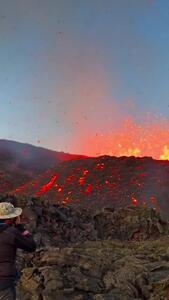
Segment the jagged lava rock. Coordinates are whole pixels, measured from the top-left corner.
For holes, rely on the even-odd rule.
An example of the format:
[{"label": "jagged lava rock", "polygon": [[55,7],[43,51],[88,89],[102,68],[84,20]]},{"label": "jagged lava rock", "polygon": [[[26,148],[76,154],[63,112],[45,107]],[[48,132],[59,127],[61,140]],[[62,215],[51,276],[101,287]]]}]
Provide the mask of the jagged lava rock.
[{"label": "jagged lava rock", "polygon": [[[21,271],[22,276],[18,285],[18,294],[22,300],[54,300],[71,299],[94,300],[102,299],[123,300],[138,300],[142,299],[161,300],[168,299],[169,293],[169,236],[168,238],[169,227],[167,222],[161,218],[160,213],[153,209],[132,206],[115,210],[111,208],[104,208],[97,211],[94,209],[86,210],[81,207],[77,208],[66,206],[60,206],[55,204],[47,206],[46,202],[37,202],[37,199],[19,199],[14,198],[13,203],[23,207],[24,211],[29,213],[27,217],[27,223],[33,220],[33,224],[37,223],[36,226],[29,225],[35,237],[38,232],[40,236],[38,247],[35,253],[26,255],[20,254],[18,261],[18,266]],[[73,235],[73,241],[69,238]]]}]

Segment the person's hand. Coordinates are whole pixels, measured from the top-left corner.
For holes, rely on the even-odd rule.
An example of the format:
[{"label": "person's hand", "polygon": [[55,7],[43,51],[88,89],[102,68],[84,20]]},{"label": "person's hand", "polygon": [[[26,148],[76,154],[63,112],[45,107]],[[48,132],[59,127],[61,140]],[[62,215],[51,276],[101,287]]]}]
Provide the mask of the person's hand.
[{"label": "person's hand", "polygon": [[[17,231],[21,231],[19,232],[24,236],[29,236],[30,234],[28,230],[26,229],[24,224],[20,222],[21,223],[16,224],[15,222],[15,228],[19,230]],[[18,222],[20,221],[19,219]]]},{"label": "person's hand", "polygon": [[19,215],[15,220],[15,228],[16,228],[20,231],[23,236],[28,236],[30,234],[28,230],[26,229],[24,224],[22,223],[21,222],[21,218]]}]

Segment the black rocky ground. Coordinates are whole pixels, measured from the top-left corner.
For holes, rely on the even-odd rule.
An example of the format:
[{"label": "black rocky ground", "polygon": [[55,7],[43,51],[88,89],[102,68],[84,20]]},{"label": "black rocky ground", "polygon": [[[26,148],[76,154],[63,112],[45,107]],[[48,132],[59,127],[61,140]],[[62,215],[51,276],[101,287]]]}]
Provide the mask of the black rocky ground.
[{"label": "black rocky ground", "polygon": [[160,214],[156,210],[143,207],[138,207],[132,206],[115,210],[111,208],[104,208],[96,210],[91,208],[87,210],[68,206],[48,205],[42,201],[37,202],[37,199],[11,199],[15,205],[23,206],[24,212],[24,216],[26,223],[36,239],[38,246],[36,253],[19,256],[18,265],[22,272],[22,276],[18,286],[18,294],[22,300],[108,300],[165,300],[169,299],[169,228],[168,223],[161,218]]}]

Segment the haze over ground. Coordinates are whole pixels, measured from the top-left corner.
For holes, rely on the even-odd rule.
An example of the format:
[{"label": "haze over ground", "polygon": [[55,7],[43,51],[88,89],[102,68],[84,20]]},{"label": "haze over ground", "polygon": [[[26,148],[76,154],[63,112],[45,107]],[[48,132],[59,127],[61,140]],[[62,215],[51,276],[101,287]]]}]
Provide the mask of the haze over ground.
[{"label": "haze over ground", "polygon": [[38,145],[60,151],[90,155],[110,154],[115,155],[148,155],[157,158],[169,158],[169,62],[168,58],[169,48],[169,1],[145,0],[140,1],[130,0],[97,0],[87,1],[71,0],[31,0],[27,1],[19,0],[12,1],[7,0],[0,3],[0,80],[1,84],[0,95],[0,137]]}]

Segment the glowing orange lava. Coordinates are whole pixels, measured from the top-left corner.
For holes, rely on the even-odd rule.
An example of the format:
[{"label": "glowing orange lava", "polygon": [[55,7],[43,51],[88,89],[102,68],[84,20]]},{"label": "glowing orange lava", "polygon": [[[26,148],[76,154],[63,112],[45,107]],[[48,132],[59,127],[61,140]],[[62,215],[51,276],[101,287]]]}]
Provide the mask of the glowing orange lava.
[{"label": "glowing orange lava", "polygon": [[107,131],[102,133],[95,133],[95,134],[91,132],[82,137],[79,137],[82,152],[90,156],[96,156],[107,155],[120,157],[121,156],[129,156],[142,157],[147,156],[152,157],[159,160],[169,160],[169,121],[156,118],[156,119],[142,123],[142,125],[135,123],[133,120],[129,119],[123,122],[122,126],[120,128],[115,126],[111,131]]},{"label": "glowing orange lava", "polygon": [[49,182],[45,184],[41,187],[40,191],[36,192],[36,196],[40,196],[45,193],[49,190],[50,190],[51,186],[52,187],[56,180],[58,176],[59,175],[53,175]]},{"label": "glowing orange lava", "polygon": [[169,148],[166,144],[163,149],[163,153],[160,157],[161,160],[169,160]]}]

